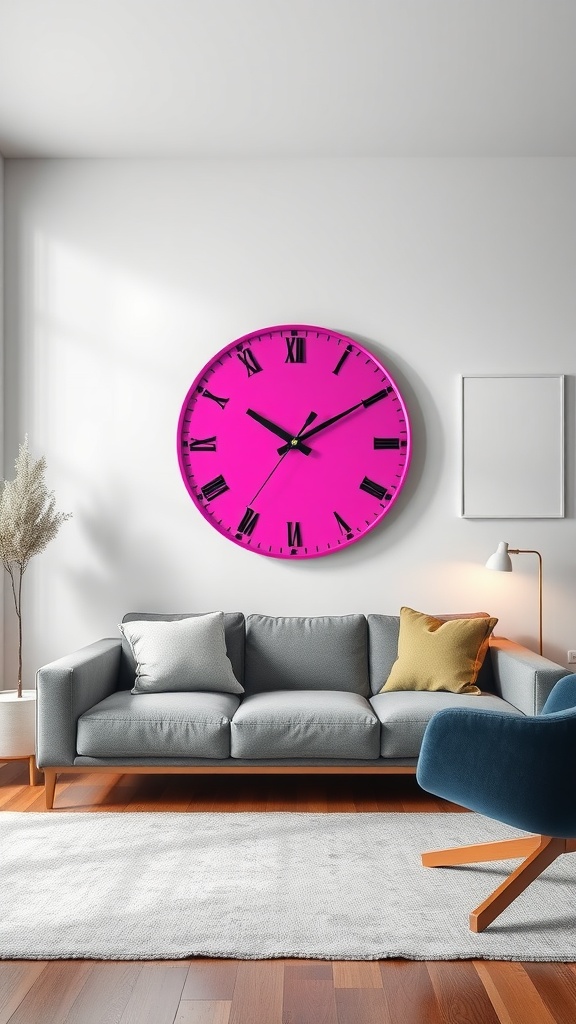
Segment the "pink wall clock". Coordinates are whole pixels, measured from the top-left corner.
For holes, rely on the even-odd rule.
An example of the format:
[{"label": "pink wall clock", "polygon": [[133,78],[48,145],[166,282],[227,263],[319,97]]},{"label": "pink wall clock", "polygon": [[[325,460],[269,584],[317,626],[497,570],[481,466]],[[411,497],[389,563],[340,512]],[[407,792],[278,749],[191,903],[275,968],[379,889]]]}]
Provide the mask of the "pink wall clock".
[{"label": "pink wall clock", "polygon": [[373,354],[355,340],[325,328],[291,324],[261,329],[238,339],[217,353],[200,372],[187,393],[178,422],[178,456],[181,473],[190,497],[205,519],[223,536],[250,551],[277,558],[301,559],[329,555],[361,539],[390,512],[404,484],[411,458],[410,424],[404,402],[395,381]]}]

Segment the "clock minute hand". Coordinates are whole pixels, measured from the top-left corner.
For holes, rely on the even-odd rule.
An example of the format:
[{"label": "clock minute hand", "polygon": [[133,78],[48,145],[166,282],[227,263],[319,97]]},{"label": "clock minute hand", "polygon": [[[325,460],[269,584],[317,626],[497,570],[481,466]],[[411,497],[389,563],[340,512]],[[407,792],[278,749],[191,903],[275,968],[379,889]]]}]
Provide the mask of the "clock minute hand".
[{"label": "clock minute hand", "polygon": [[[363,400],[351,407],[322,422],[311,429],[303,433],[300,437],[300,441],[305,440],[350,414],[354,411],[362,407],[367,408],[386,397],[393,389],[390,386]],[[278,453],[281,454],[288,450],[288,445],[278,448]]]},{"label": "clock minute hand", "polygon": [[309,446],[302,444],[299,436],[296,436],[285,430],[270,420],[251,409],[245,410],[249,416],[275,434],[287,442],[284,450],[287,451],[291,448],[295,448],[305,455],[310,455],[312,450]]}]

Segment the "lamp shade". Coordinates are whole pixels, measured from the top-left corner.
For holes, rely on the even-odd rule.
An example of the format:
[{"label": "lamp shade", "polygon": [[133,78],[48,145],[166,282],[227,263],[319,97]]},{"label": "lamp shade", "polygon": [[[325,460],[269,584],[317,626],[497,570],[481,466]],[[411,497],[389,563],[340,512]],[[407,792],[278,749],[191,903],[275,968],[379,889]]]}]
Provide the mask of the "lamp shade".
[{"label": "lamp shade", "polygon": [[486,568],[493,570],[499,571],[512,572],[512,562],[508,550],[509,546],[507,542],[500,542],[496,551],[489,558],[486,563]]}]

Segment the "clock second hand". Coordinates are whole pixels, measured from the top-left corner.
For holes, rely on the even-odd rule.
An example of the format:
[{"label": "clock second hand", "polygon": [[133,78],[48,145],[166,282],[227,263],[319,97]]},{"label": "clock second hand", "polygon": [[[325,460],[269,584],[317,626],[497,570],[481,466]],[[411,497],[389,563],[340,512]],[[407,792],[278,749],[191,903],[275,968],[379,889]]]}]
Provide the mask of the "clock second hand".
[{"label": "clock second hand", "polygon": [[[252,507],[256,499],[277,469],[290,450],[297,450],[296,447],[291,444],[286,446],[286,450],[281,455],[279,459],[270,472],[259,489],[250,502],[248,507]],[[317,413],[311,411],[305,423],[293,440],[299,439],[302,434],[313,421],[317,417]]]}]

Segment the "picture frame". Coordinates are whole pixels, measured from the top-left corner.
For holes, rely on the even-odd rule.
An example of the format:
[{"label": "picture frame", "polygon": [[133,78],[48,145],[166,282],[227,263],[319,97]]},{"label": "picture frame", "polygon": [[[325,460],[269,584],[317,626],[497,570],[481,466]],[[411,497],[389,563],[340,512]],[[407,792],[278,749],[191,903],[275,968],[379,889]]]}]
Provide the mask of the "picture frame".
[{"label": "picture frame", "polygon": [[564,407],[565,377],[561,374],[476,374],[461,376],[461,517],[466,518],[499,518],[503,519],[562,518],[565,514],[564,447]]}]

